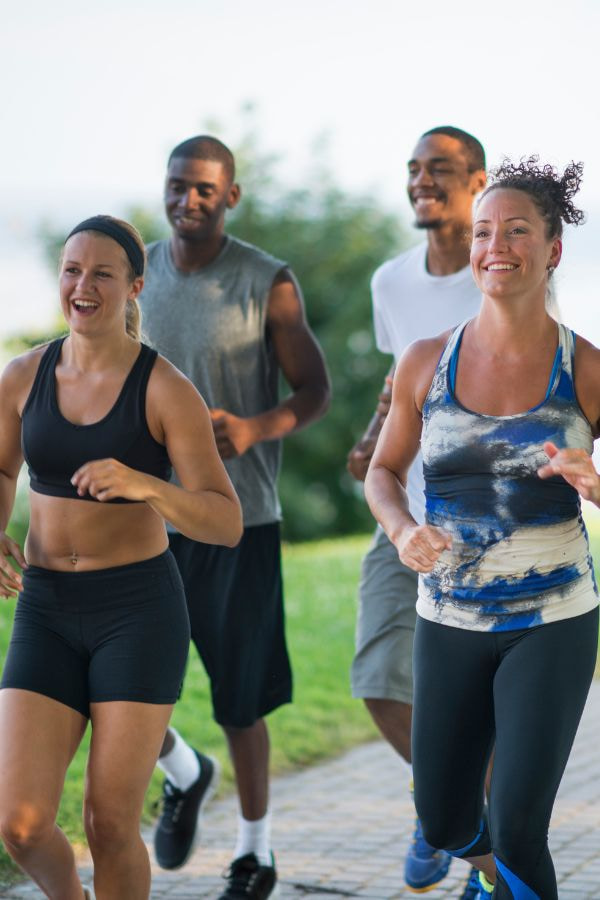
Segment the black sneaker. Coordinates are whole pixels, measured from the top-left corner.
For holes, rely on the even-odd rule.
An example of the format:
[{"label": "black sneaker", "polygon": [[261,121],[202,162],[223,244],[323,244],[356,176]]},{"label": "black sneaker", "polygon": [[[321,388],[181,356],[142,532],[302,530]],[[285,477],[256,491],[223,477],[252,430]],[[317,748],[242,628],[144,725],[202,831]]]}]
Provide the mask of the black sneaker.
[{"label": "black sneaker", "polygon": [[244,898],[252,900],[266,900],[277,896],[277,877],[273,855],[271,854],[272,866],[261,865],[253,852],[233,860],[225,876],[229,884],[218,900],[240,900]]},{"label": "black sneaker", "polygon": [[167,778],[163,783],[162,810],[154,835],[154,849],[157,862],[164,869],[177,869],[185,865],[193,851],[199,832],[200,819],[205,805],[215,791],[219,776],[218,762],[194,750],[200,764],[200,774],[197,780],[185,791],[178,790]]}]

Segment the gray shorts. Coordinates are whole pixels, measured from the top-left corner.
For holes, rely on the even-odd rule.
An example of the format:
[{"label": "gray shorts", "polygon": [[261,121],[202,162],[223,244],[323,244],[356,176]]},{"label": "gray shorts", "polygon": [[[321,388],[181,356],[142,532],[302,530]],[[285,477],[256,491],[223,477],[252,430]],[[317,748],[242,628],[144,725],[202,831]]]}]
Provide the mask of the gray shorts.
[{"label": "gray shorts", "polygon": [[362,563],[356,632],[356,650],[351,671],[352,695],[357,698],[388,699],[412,704],[412,653],[415,624],[418,575],[399,561],[397,551],[379,526],[372,544]]}]

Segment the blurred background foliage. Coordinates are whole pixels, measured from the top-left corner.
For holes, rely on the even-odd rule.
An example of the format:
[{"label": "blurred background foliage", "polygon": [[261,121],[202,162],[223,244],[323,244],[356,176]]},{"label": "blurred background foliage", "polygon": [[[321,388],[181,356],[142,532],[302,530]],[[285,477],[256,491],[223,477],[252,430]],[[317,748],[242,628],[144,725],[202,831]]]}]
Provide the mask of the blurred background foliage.
[{"label": "blurred background foliage", "polygon": [[[278,157],[262,152],[252,127],[234,150],[243,199],[228,219],[227,231],[289,262],[304,291],[309,321],[326,355],[333,386],[331,411],[321,422],[285,439],[280,491],[284,513],[284,538],[294,541],[370,530],[373,523],[362,496],[362,490],[345,471],[346,453],[363,431],[372,414],[390,359],[379,354],[374,346],[369,286],[372,273],[384,259],[401,251],[409,242],[395,215],[384,209],[380,199],[370,194],[349,194],[340,188],[330,167],[321,161],[327,157],[325,141],[315,143],[313,169],[303,174],[303,187],[289,187],[277,174]],[[126,210],[124,216],[138,227],[147,243],[168,235],[168,227],[159,203],[155,208],[136,206]],[[49,266],[56,272],[64,232],[48,221],[39,227]],[[58,319],[52,334],[23,335],[10,341],[9,349],[12,353],[64,332],[64,322]],[[21,518],[23,506],[16,509]]]}]

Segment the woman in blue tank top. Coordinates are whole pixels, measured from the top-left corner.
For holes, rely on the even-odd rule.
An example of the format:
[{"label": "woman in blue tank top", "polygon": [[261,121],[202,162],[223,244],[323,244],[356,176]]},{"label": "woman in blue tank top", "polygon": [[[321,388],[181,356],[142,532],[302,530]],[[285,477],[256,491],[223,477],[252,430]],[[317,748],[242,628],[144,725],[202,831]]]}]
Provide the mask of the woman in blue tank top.
[{"label": "woman in blue tank top", "polygon": [[[562,176],[533,158],[515,165],[507,161],[496,170],[476,209],[471,252],[473,275],[483,294],[480,314],[447,333],[411,346],[397,366],[391,407],[365,485],[370,508],[398,550],[401,561],[420,573],[414,657],[413,757],[416,807],[428,843],[472,862],[482,871],[480,896],[542,900],[557,899],[556,881],[546,839],[554,800],[584,706],[596,660],[598,636],[598,596],[580,504],[580,495],[600,506],[600,480],[589,457],[600,428],[600,351],[546,314],[545,301],[549,281],[562,255],[562,223],[579,224],[584,215],[572,204],[581,179],[581,165],[570,165]],[[404,488],[407,470],[421,443],[426,487],[426,525],[418,526],[410,515]],[[495,747],[488,811],[484,809],[484,781],[491,750]]]},{"label": "woman in blue tank top", "polygon": [[[10,854],[48,897],[92,897],[79,881],[72,850],[55,819],[66,772],[90,719],[92,726],[84,808],[85,827],[94,863],[94,883],[99,896],[145,900],[150,894],[150,862],[138,829],[143,799],[182,680],[189,646],[189,622],[182,583],[167,541],[165,518],[194,540],[235,545],[242,528],[239,502],[217,452],[207,408],[194,387],[173,366],[140,341],[138,297],[143,285],[145,254],[142,238],[129,224],[106,216],[95,216],[73,229],[63,248],[60,275],[61,306],[70,332],[66,337],[30,351],[10,363],[0,379],[0,528],[4,529],[10,517],[18,473],[24,457],[30,473],[30,522],[25,551],[0,530],[0,596],[19,595],[11,641],[3,672],[0,694],[0,834]],[[7,560],[11,556],[23,569],[22,578]],[[169,483],[172,464],[180,482]]]}]

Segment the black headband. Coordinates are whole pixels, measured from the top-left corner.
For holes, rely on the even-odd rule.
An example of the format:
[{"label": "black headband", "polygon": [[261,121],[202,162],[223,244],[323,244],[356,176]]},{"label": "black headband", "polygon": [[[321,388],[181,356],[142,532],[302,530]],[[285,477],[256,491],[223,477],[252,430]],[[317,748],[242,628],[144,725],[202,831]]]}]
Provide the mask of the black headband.
[{"label": "black headband", "polygon": [[78,224],[68,235],[64,243],[77,233],[85,231],[95,231],[105,234],[117,242],[124,250],[131,264],[135,277],[143,276],[144,272],[144,255],[137,243],[128,231],[107,216],[99,215],[87,219]]}]

